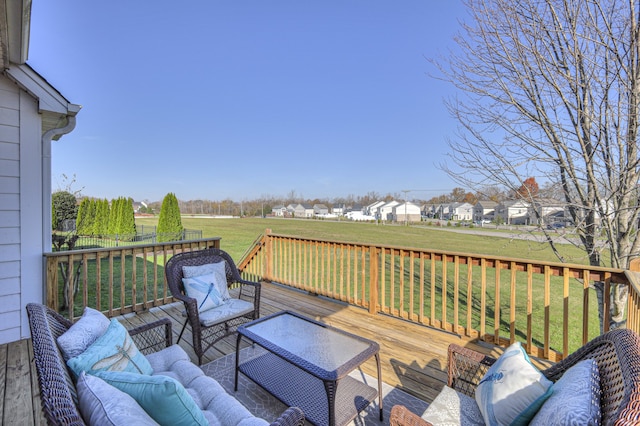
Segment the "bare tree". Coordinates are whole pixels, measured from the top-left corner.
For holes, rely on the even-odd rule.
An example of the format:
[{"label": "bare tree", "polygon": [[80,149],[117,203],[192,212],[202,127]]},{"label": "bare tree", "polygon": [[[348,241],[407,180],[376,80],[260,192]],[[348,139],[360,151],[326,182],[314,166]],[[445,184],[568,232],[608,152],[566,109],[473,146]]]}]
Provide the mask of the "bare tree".
[{"label": "bare tree", "polygon": [[[447,100],[447,108],[460,124],[458,137],[449,141],[452,163],[442,166],[450,175],[467,186],[501,184],[513,191],[518,189],[527,177],[534,176],[548,186],[558,185],[576,229],[580,247],[585,251],[591,265],[598,266],[608,261],[612,267],[628,268],[632,259],[638,256],[639,240],[637,227],[639,214],[638,191],[639,172],[638,153],[640,66],[638,15],[640,11],[640,2],[632,0],[465,0],[471,19],[455,40],[459,48],[443,59],[434,61],[443,77],[460,90],[460,98]],[[613,286],[612,320],[622,319],[625,288]],[[554,239],[547,235],[547,240],[555,250]],[[606,244],[598,239],[602,232],[606,237]],[[604,250],[608,250],[610,256],[602,256]]]}]

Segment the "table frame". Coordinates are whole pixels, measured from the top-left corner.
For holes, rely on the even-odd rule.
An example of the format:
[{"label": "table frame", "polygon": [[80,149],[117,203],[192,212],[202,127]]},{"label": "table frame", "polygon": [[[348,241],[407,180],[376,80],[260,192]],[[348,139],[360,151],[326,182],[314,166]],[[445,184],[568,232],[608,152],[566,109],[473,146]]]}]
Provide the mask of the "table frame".
[{"label": "table frame", "polygon": [[[314,378],[322,381],[327,401],[329,426],[340,426],[352,420],[377,397],[379,402],[379,418],[383,421],[382,388],[381,369],[379,353],[379,345],[375,342],[314,320],[291,311],[282,311],[244,324],[238,328],[236,348],[235,391],[238,387],[238,373],[242,373],[287,405],[299,404],[299,399],[286,396],[289,386],[306,386],[298,392],[310,393],[306,401],[308,405],[305,415],[308,421],[319,426],[323,426],[324,414],[318,414],[313,398],[314,394],[307,378]],[[273,342],[251,331],[251,326],[270,320],[281,315],[291,315],[310,323],[333,331],[366,344],[368,347],[332,371],[326,371],[316,366],[311,362],[291,353]],[[372,357],[376,358],[378,390],[347,376],[347,375]],[[267,354],[240,364],[239,354],[240,342],[244,338],[266,349]],[[355,414],[351,413],[348,419],[336,419],[336,400],[338,396],[345,398],[355,398],[358,403],[355,408]],[[284,376],[280,382],[271,374],[264,370],[275,368]],[[339,394],[343,388],[347,390]],[[304,412],[306,407],[300,407]],[[342,421],[337,425],[336,420]],[[339,388],[341,382],[344,387]],[[361,398],[361,394],[368,395]]]}]

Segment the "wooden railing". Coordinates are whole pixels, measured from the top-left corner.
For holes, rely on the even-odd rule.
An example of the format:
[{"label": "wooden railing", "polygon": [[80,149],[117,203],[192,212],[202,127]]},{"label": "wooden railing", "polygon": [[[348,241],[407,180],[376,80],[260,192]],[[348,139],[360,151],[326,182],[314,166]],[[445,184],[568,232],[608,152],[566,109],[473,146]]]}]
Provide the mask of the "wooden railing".
[{"label": "wooden railing", "polygon": [[504,347],[517,340],[522,342],[530,354],[557,362],[600,333],[598,303],[593,283],[604,283],[604,323],[609,324],[609,299],[612,285],[629,286],[627,327],[640,331],[640,280],[632,282],[637,273],[616,269],[423,249],[319,240],[271,234],[268,230],[238,264],[249,278],[272,281],[365,308],[372,314],[385,314],[471,338],[478,338]]},{"label": "wooden railing", "polygon": [[66,315],[72,320],[81,314],[84,307],[89,306],[105,312],[109,317],[144,310],[174,301],[165,282],[164,265],[169,257],[178,252],[196,250],[212,247],[220,248],[220,237],[195,240],[103,248],[53,252],[44,254],[46,265],[46,305]]},{"label": "wooden railing", "polygon": [[[640,273],[625,270],[424,249],[320,240],[273,234],[266,232],[244,254],[237,264],[245,279],[268,280],[365,308],[372,314],[388,315],[470,338],[476,338],[504,346],[520,340],[532,355],[555,361],[559,360],[600,333],[598,303],[593,284],[603,283],[605,324],[609,323],[609,301],[612,287],[618,285],[629,288],[626,326],[640,333]],[[46,304],[73,319],[81,315],[84,306],[91,306],[113,316],[144,310],[174,301],[164,279],[164,263],[173,253],[220,246],[220,238],[110,248],[46,253]]]}]

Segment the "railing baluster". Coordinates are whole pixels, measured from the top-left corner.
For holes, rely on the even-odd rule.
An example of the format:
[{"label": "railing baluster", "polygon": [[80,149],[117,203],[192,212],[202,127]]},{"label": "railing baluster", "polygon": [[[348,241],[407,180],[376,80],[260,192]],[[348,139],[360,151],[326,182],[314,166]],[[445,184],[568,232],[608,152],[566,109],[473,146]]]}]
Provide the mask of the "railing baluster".
[{"label": "railing baluster", "polygon": [[435,257],[432,252],[429,257],[430,257],[430,263],[431,267],[430,269],[431,273],[430,290],[430,323],[432,326],[435,324],[436,316],[436,261]]},{"label": "railing baluster", "polygon": [[487,262],[485,258],[481,258],[481,280],[480,295],[481,299],[480,304],[480,339],[486,340],[486,288],[487,290],[486,274]]},{"label": "railing baluster", "polygon": [[419,304],[418,323],[424,324],[425,319],[424,318],[425,293],[425,254],[420,252],[420,262],[419,266],[420,270],[419,284]]},{"label": "railing baluster", "polygon": [[[583,324],[582,341],[583,345],[587,343],[589,339],[588,334],[589,303],[589,291],[590,275],[588,269],[584,269],[582,272],[583,278],[583,310],[582,308],[583,316]],[[604,303],[608,308],[608,301],[609,297],[606,297]],[[609,292],[605,293],[609,295]],[[608,314],[608,312],[605,313]]]},{"label": "railing baluster", "polygon": [[448,322],[447,315],[448,289],[448,273],[447,275],[448,267],[448,262],[446,254],[442,254],[442,260],[441,265],[442,269],[441,292],[441,323],[440,327],[445,330]]},{"label": "railing baluster", "polygon": [[459,263],[460,259],[458,255],[454,255],[454,277],[453,300],[453,316],[452,333],[458,333],[459,321],[459,288],[460,290],[459,282],[460,274]]},{"label": "railing baluster", "polygon": [[496,259],[495,266],[494,296],[494,325],[493,344],[499,344],[500,340],[501,303],[501,280],[500,282],[501,272],[500,270],[501,266],[501,261]]},{"label": "railing baluster", "polygon": [[526,268],[527,274],[527,323],[526,327],[527,331],[526,346],[528,352],[531,352],[533,347],[532,340],[533,314],[533,268],[531,264],[527,264]]},{"label": "railing baluster", "polygon": [[563,270],[563,321],[562,319],[563,327],[563,356],[566,357],[569,352],[569,294],[569,273],[568,268],[564,267]]},{"label": "railing baluster", "polygon": [[551,271],[549,266],[545,264],[544,271],[544,335],[544,355],[547,359],[549,355],[550,343],[550,285]]},{"label": "railing baluster", "polygon": [[471,331],[473,328],[472,322],[473,304],[473,266],[471,257],[467,257],[467,308],[467,317],[466,321],[465,334],[467,337],[471,336]]},{"label": "railing baluster", "polygon": [[515,342],[516,332],[516,312],[517,308],[516,306],[517,302],[516,297],[516,263],[511,261],[510,270],[511,268],[510,285],[510,322],[509,326],[510,332],[510,343]]}]

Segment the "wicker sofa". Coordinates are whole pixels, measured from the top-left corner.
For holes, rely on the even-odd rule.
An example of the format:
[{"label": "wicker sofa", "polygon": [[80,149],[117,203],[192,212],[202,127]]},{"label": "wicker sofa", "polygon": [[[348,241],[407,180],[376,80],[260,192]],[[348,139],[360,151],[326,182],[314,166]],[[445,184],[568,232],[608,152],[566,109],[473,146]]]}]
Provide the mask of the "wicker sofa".
[{"label": "wicker sofa", "polygon": [[[585,359],[592,359],[596,361],[599,370],[601,394],[600,403],[601,425],[640,425],[640,337],[635,333],[627,329],[616,329],[594,339],[563,360],[542,371],[542,374],[553,382],[557,382],[572,366]],[[473,397],[475,390],[489,368],[497,360],[478,352],[452,344],[448,350],[448,387],[461,394]],[[399,405],[392,407],[390,422],[391,426],[427,426],[431,424],[415,413],[410,412],[406,407]]]},{"label": "wicker sofa", "polygon": [[[154,368],[154,374],[163,374],[164,369],[182,384],[182,377],[189,377],[189,383],[183,383],[189,394],[198,396],[199,407],[210,424],[226,424],[219,419],[236,419],[233,424],[248,425],[269,425],[266,421],[254,417],[234,398],[226,393],[214,379],[204,375],[199,367],[189,361],[189,356],[177,345],[172,345],[171,321],[166,318],[153,323],[144,325],[128,331],[139,351],[144,354]],[[78,395],[73,376],[67,367],[57,343],[57,338],[70,328],[72,323],[44,305],[31,303],[26,307],[29,318],[33,346],[35,366],[37,371],[43,412],[49,425],[85,425],[90,421],[82,417],[78,404]],[[288,408],[271,426],[296,426],[304,424],[304,415],[299,408]],[[235,411],[233,417],[218,415],[215,410]],[[220,395],[215,395],[206,406],[199,406],[203,401],[211,399],[214,387]],[[174,365],[180,365],[179,369],[172,370]]]}]

